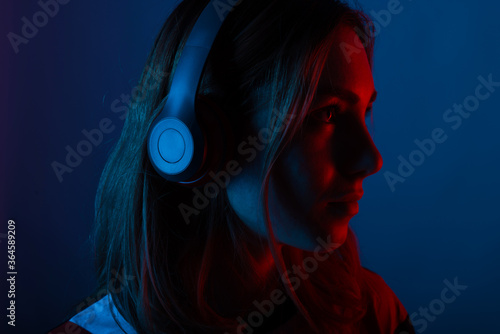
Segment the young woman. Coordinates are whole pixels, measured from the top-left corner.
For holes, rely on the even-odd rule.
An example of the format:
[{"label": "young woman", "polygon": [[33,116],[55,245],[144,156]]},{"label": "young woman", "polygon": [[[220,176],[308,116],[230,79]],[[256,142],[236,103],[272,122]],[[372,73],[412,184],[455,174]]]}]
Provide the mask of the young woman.
[{"label": "young woman", "polygon": [[[210,130],[226,134],[219,146],[207,154],[226,156],[224,163],[211,170],[210,178],[192,185],[168,181],[161,177],[153,167],[147,152],[148,132],[169,93],[178,60],[190,31],[208,1],[184,0],[173,11],[159,33],[141,79],[142,89],[129,113],[120,139],[103,172],[96,201],[95,246],[99,287],[94,298],[79,305],[76,315],[51,332],[115,333],[415,333],[405,308],[379,275],[361,266],[355,237],[348,222],[358,211],[363,179],[381,170],[382,160],[366,126],[376,94],[371,71],[373,42],[369,18],[342,2],[334,0],[239,0],[224,22],[211,49],[197,93],[200,123],[215,116],[228,126]],[[220,1],[220,11],[229,1]]]}]

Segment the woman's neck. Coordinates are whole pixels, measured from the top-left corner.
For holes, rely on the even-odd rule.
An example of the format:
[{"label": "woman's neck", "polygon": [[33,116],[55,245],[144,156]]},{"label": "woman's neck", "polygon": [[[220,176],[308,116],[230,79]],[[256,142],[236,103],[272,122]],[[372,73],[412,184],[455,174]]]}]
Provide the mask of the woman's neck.
[{"label": "woman's neck", "polygon": [[207,284],[208,291],[214,291],[210,303],[216,312],[225,316],[241,315],[242,310],[252,311],[255,302],[259,302],[263,297],[268,299],[273,290],[281,287],[274,259],[266,240],[243,226],[235,244],[225,236],[218,236],[214,237],[212,262]]}]

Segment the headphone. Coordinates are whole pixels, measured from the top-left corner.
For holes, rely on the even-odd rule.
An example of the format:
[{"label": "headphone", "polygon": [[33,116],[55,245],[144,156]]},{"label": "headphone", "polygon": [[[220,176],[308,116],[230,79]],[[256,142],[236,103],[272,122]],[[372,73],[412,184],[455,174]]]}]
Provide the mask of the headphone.
[{"label": "headphone", "polygon": [[210,0],[193,27],[183,49],[174,74],[169,94],[162,110],[153,122],[147,136],[147,145],[149,158],[156,171],[166,180],[194,186],[204,182],[208,177],[209,172],[221,164],[228,155],[228,143],[231,139],[230,128],[221,111],[213,102],[205,98],[196,98],[196,94],[209,52],[220,29],[228,14],[239,1],[229,0],[222,11],[220,0]]}]

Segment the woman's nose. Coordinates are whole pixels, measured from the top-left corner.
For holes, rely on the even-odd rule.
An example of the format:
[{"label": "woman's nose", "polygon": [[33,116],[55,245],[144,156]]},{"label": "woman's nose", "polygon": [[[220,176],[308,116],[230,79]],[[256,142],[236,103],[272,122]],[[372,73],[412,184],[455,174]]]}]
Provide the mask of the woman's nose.
[{"label": "woman's nose", "polygon": [[363,178],[376,173],[382,168],[383,163],[383,159],[372,138],[364,122],[362,125],[357,124],[357,125],[349,127],[350,131],[345,131],[346,138],[342,142],[342,147],[341,152],[338,158],[344,173],[354,176],[363,177]]}]

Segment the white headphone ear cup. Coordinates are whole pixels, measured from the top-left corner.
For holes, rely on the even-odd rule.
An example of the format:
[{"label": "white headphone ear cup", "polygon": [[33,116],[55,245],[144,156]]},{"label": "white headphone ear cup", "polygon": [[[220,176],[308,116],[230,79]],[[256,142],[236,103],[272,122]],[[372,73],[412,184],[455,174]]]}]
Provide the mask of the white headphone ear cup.
[{"label": "white headphone ear cup", "polygon": [[165,117],[156,123],[152,128],[148,136],[148,153],[151,161],[158,172],[167,179],[175,181],[176,176],[181,174],[189,167],[193,160],[195,145],[193,136],[191,131],[184,122],[177,118],[173,117]]}]

